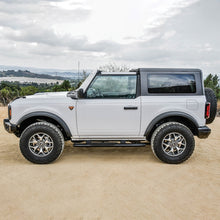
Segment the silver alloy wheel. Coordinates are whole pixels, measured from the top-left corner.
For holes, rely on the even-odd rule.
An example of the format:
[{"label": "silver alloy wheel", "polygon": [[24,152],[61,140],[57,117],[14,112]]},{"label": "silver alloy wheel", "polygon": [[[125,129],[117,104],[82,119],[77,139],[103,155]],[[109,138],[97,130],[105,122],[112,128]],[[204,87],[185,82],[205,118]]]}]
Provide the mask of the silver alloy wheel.
[{"label": "silver alloy wheel", "polygon": [[35,155],[39,157],[43,157],[49,155],[52,151],[54,147],[54,143],[52,138],[47,134],[46,133],[38,132],[40,133],[36,133],[30,137],[28,144],[28,146],[31,152]]},{"label": "silver alloy wheel", "polygon": [[177,156],[181,155],[184,151],[186,147],[186,141],[184,137],[184,136],[179,133],[175,132],[172,132],[168,134],[163,138],[162,144],[162,148],[165,153],[170,156]]}]

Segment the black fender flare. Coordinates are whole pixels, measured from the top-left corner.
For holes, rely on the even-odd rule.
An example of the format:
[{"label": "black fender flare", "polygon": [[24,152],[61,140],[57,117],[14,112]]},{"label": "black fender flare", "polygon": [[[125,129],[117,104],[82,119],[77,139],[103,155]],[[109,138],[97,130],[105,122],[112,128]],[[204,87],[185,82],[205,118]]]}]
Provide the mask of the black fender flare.
[{"label": "black fender flare", "polygon": [[20,126],[22,123],[23,122],[29,118],[40,116],[50,118],[56,121],[61,125],[64,130],[68,138],[70,138],[72,136],[69,128],[65,122],[65,121],[55,114],[48,112],[42,111],[38,111],[36,112],[32,112],[26,115],[25,115],[21,118],[19,120],[17,124],[17,126]]},{"label": "black fender flare", "polygon": [[186,113],[177,111],[173,111],[169,112],[163,113],[159,115],[151,121],[146,129],[146,130],[144,134],[147,138],[147,140],[154,126],[160,121],[166,118],[173,117],[181,117],[187,119],[197,128],[199,127],[198,122],[190,115]]}]

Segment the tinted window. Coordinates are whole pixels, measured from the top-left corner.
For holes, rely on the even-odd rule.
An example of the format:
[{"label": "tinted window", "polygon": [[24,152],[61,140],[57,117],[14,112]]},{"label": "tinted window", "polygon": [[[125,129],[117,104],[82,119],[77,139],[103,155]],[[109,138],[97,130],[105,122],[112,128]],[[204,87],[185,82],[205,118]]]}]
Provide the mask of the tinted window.
[{"label": "tinted window", "polygon": [[99,75],[101,76],[96,76],[95,78],[89,87],[87,91],[87,98],[135,98],[136,96],[136,75],[123,75],[125,76],[117,75]]},{"label": "tinted window", "polygon": [[151,93],[194,93],[196,92],[196,88],[195,77],[193,74],[151,74],[149,75],[148,76],[148,92]]}]

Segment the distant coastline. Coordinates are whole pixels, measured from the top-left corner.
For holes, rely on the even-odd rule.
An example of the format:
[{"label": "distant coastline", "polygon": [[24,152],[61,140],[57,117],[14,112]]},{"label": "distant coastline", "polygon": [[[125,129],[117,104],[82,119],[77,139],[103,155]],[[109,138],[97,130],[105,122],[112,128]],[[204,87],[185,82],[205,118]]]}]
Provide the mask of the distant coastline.
[{"label": "distant coastline", "polygon": [[63,80],[51,79],[40,78],[24,77],[0,77],[0,82],[5,81],[14,82],[18,82],[23,84],[28,83],[32,83],[43,84],[47,83],[48,84],[56,84],[56,83],[60,84],[64,81]]}]

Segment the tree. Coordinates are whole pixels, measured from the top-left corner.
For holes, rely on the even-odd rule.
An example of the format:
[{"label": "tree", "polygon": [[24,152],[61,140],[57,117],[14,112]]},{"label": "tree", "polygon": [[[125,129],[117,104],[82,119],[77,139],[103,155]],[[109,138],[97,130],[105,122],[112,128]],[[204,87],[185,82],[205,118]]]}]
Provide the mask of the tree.
[{"label": "tree", "polygon": [[109,63],[111,64],[107,64],[99,67],[99,70],[106,72],[124,72],[129,71],[130,68],[128,66],[124,65],[119,66],[114,63]]},{"label": "tree", "polygon": [[21,93],[20,93],[22,96],[31,95],[35,94],[38,90],[36,87],[32,86],[26,86],[21,88]]},{"label": "tree", "polygon": [[71,89],[71,85],[69,80],[64,80],[62,84],[61,85],[55,84],[52,89],[52,91],[56,92],[61,91],[69,91]]},{"label": "tree", "polygon": [[0,95],[3,101],[3,103],[5,106],[8,102],[10,91],[6,88],[4,88],[0,90]]},{"label": "tree", "polygon": [[204,86],[212,89],[215,93],[218,98],[220,98],[219,95],[220,90],[219,81],[220,80],[217,74],[214,75],[210,74],[209,74],[204,81]]},{"label": "tree", "polygon": [[54,87],[52,89],[53,92],[58,92],[60,90],[60,86],[56,84],[55,86],[54,84]]},{"label": "tree", "polygon": [[68,80],[64,80],[62,84],[59,86],[66,91],[67,91],[71,88],[70,81]]}]

